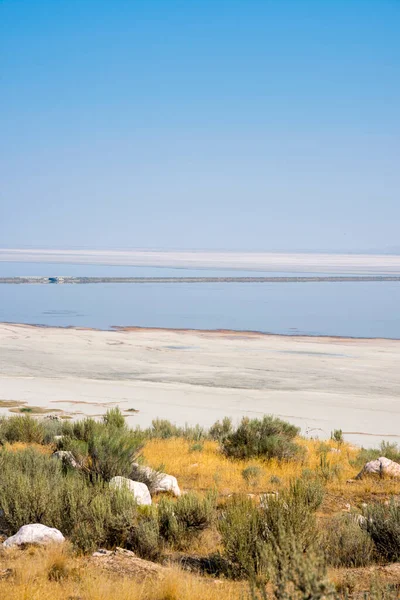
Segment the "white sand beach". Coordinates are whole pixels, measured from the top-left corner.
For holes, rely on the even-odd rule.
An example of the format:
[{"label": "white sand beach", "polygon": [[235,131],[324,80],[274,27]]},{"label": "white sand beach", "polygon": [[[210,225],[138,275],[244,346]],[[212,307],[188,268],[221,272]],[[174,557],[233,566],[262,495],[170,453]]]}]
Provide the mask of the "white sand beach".
[{"label": "white sand beach", "polygon": [[148,426],[155,417],[165,418],[180,424],[188,423],[209,426],[216,420],[227,415],[238,421],[242,416],[259,417],[266,413],[277,415],[298,425],[305,434],[326,438],[334,428],[342,428],[348,441],[367,446],[377,445],[382,439],[400,441],[400,340],[300,337],[273,336],[254,333],[185,331],[152,329],[137,329],[110,331],[53,328],[22,325],[0,324],[0,386],[1,414],[11,414],[4,401],[26,402],[26,406],[37,406],[54,410],[61,410],[70,415],[102,415],[109,406],[120,406],[121,410],[136,409],[139,413],[125,412],[129,423]]}]

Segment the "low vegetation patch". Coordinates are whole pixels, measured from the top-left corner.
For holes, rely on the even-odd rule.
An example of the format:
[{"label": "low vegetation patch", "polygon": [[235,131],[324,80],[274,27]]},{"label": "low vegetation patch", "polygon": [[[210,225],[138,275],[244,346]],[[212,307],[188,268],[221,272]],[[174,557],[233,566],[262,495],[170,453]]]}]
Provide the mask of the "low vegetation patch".
[{"label": "low vegetation patch", "polygon": [[[177,563],[207,575],[241,581],[221,584],[235,599],[318,600],[358,598],[348,576],[346,585],[333,586],[327,579],[327,568],[355,570],[400,560],[400,481],[384,479],[353,481],[367,453],[346,445],[339,430],[326,442],[300,438],[296,427],[270,416],[259,419],[244,419],[236,426],[227,418],[207,430],[200,427],[178,427],[166,420],[157,420],[146,430],[130,429],[120,411],[112,408],[101,420],[89,419],[71,422],[36,417],[29,414],[0,419],[0,533],[8,537],[28,523],[41,523],[59,529],[72,545],[72,560],[66,555],[48,564],[44,586],[67,586],[81,578],[68,562],[101,547],[112,549],[119,547],[134,551],[137,557],[152,561]],[[110,489],[109,480],[117,475],[146,483],[153,496],[152,506],[139,506],[127,489]],[[161,476],[160,472],[173,473],[184,493],[176,499],[169,494],[155,494]],[[183,600],[186,593],[180,584],[173,590],[161,588],[163,596],[146,588],[137,599]],[[184,581],[190,582],[192,597],[214,598],[215,584],[200,582],[202,596],[198,596],[191,578]],[[370,600],[395,598],[393,590],[364,587]],[[396,460],[397,446],[384,444],[367,456],[384,455]],[[71,452],[75,461],[56,461],[51,455],[56,449]],[[0,575],[0,594],[6,589]],[[78,595],[90,598],[83,588]]]},{"label": "low vegetation patch", "polygon": [[274,458],[281,460],[288,460],[296,458],[302,454],[301,448],[293,439],[300,433],[298,428],[286,422],[271,416],[265,416],[262,420],[243,418],[238,427],[222,437],[221,442],[221,448],[224,454],[230,458],[241,459],[247,459],[257,457],[268,460]]}]

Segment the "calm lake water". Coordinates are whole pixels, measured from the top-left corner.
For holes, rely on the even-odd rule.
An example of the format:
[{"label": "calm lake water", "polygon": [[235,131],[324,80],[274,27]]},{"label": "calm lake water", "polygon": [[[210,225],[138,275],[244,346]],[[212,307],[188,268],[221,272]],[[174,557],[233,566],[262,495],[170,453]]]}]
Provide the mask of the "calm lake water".
[{"label": "calm lake water", "polygon": [[[279,283],[115,284],[55,285],[0,285],[0,321],[57,326],[78,326],[108,329],[114,326],[133,326],[175,328],[251,330],[281,334],[329,335],[338,336],[400,338],[400,282],[357,282],[325,283]],[[100,266],[0,263],[0,276],[36,275],[41,276],[63,275],[88,276],[183,276],[266,275],[259,272],[168,269],[164,268],[104,267]]]}]

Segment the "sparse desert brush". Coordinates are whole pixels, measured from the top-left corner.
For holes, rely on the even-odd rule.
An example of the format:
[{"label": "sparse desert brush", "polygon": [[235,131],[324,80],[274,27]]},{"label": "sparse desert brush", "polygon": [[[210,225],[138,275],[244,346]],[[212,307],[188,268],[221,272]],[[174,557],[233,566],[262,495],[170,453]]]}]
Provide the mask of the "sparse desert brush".
[{"label": "sparse desert brush", "polygon": [[341,514],[336,516],[326,523],[325,522],[321,532],[321,547],[326,557],[328,564],[333,567],[362,567],[371,564],[376,556],[373,543],[368,533],[360,527],[358,516],[351,514]]}]

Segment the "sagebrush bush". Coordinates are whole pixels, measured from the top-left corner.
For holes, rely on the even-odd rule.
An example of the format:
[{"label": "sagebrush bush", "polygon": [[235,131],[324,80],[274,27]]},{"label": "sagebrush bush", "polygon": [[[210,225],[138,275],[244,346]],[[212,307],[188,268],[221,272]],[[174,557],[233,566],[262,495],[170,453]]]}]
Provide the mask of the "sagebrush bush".
[{"label": "sagebrush bush", "polygon": [[209,437],[213,440],[217,441],[220,443],[229,435],[232,433],[233,427],[232,422],[232,418],[226,417],[221,421],[223,422],[217,421],[209,430]]},{"label": "sagebrush bush", "polygon": [[278,536],[273,538],[269,551],[268,575],[274,591],[274,599],[279,600],[338,600],[335,588],[328,580],[324,557],[318,550],[314,540],[305,553],[300,541],[293,532],[281,529]]},{"label": "sagebrush bush", "polygon": [[216,514],[216,496],[212,493],[203,496],[193,493],[188,493],[175,500],[167,498],[163,498],[158,505],[158,519],[160,536],[170,545],[179,549],[184,549],[191,540],[214,522]]},{"label": "sagebrush bush", "polygon": [[267,578],[268,574],[268,566],[270,558],[271,549],[282,548],[288,543],[286,537],[296,540],[296,545],[303,552],[309,548],[316,538],[316,528],[315,511],[322,502],[323,490],[317,482],[304,482],[299,480],[291,484],[290,489],[276,496],[266,496],[258,507],[251,498],[240,495],[232,497],[227,503],[218,524],[226,557],[236,568],[241,575],[253,579]]},{"label": "sagebrush bush", "polygon": [[44,440],[45,434],[45,429],[43,421],[34,418],[29,415],[25,415],[21,416],[14,416],[0,419],[0,441],[3,445],[6,442],[12,443],[16,442],[35,443],[41,444]]},{"label": "sagebrush bush", "polygon": [[266,459],[276,458],[282,460],[288,460],[297,457],[301,455],[302,449],[293,441],[299,432],[298,428],[280,419],[269,416],[265,416],[262,420],[256,419],[243,418],[238,427],[230,433],[224,436],[221,442],[221,448],[226,456],[237,459],[246,459],[254,457],[258,457]]},{"label": "sagebrush bush", "polygon": [[41,523],[58,529],[83,551],[89,551],[100,545],[111,547],[125,544],[131,524],[137,515],[137,506],[133,496],[126,491],[112,489],[100,480],[90,481],[80,473],[70,472],[64,476],[60,462],[39,453],[32,449],[16,452],[0,451],[0,506],[2,507],[1,528],[6,535],[12,535],[23,525],[31,523]]},{"label": "sagebrush bush", "polygon": [[208,435],[206,430],[199,425],[192,426],[186,425],[183,427],[178,426],[165,419],[157,419],[152,420],[152,426],[144,432],[146,438],[150,438],[166,439],[176,437],[184,438],[190,441],[199,441],[207,439]]},{"label": "sagebrush bush", "polygon": [[88,418],[65,427],[63,436],[58,445],[61,449],[71,451],[75,458],[83,467],[84,471],[93,476],[100,476],[103,480],[108,481],[115,476],[130,477],[132,472],[132,464],[137,457],[143,445],[143,435],[139,431],[128,428],[118,408],[108,411],[101,422],[97,422],[93,419]]},{"label": "sagebrush bush", "polygon": [[164,547],[163,540],[160,535],[159,523],[158,519],[157,510],[153,508],[145,513],[131,526],[127,543],[127,547],[132,550],[140,557],[146,560],[156,561],[161,558]]},{"label": "sagebrush bush", "polygon": [[362,526],[371,538],[379,555],[386,561],[393,562],[400,561],[400,504],[392,500],[388,506],[381,504],[373,504],[368,507]]},{"label": "sagebrush bush", "polygon": [[328,523],[324,527],[322,534],[321,545],[327,561],[329,565],[336,568],[343,567],[361,567],[366,566],[372,563],[375,555],[373,542],[367,532],[361,528],[356,516],[349,514],[336,516]]},{"label": "sagebrush bush", "polygon": [[255,504],[252,499],[242,495],[232,496],[227,503],[218,522],[218,529],[221,535],[224,554],[232,566],[231,577],[244,577],[254,580],[266,575],[268,564],[268,552],[266,532],[263,526],[261,510]]}]

